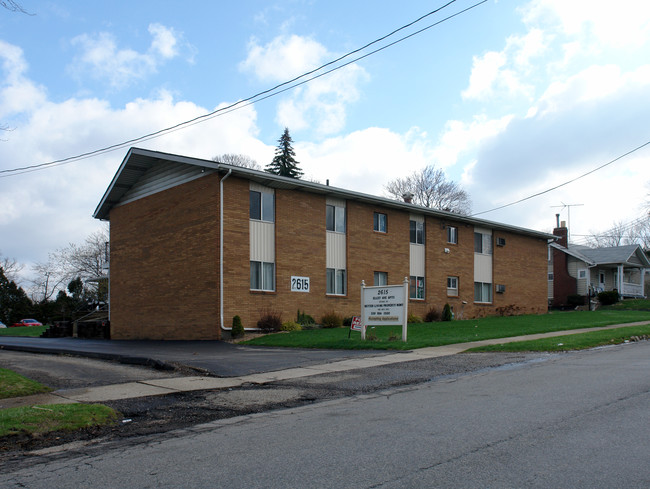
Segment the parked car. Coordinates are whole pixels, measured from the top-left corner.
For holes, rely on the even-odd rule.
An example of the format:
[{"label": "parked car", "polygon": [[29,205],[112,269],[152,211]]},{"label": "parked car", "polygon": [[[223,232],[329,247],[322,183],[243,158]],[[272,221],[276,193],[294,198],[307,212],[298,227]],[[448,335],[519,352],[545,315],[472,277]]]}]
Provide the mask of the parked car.
[{"label": "parked car", "polygon": [[7,326],[3,323],[0,321],[0,329],[3,328],[7,328]]},{"label": "parked car", "polygon": [[34,319],[23,319],[18,322],[11,325],[11,327],[16,327],[35,326],[42,326],[42,323],[41,323]]}]

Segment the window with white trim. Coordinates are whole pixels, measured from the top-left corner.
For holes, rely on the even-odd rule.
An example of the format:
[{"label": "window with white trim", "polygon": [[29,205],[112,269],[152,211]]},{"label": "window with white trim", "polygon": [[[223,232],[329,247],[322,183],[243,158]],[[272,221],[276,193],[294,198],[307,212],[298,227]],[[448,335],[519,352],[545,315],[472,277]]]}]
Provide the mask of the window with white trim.
[{"label": "window with white trim", "polygon": [[412,220],[410,220],[410,243],[415,244],[424,244],[424,222]]},{"label": "window with white trim", "polygon": [[346,224],[345,207],[342,207],[328,204],[326,207],[326,230],[329,231],[341,233],[345,233],[346,229]]},{"label": "window with white trim", "polygon": [[263,192],[252,190],[250,192],[250,219],[270,222],[274,222],[274,194],[271,192]]},{"label": "window with white trim", "polygon": [[447,294],[448,296],[457,297],[458,295],[458,277],[449,276],[448,278],[447,276]]},{"label": "window with white trim", "polygon": [[587,277],[587,270],[583,269],[579,269],[581,270],[578,270],[578,278],[581,279],[586,279]]},{"label": "window with white trim", "polygon": [[378,232],[387,233],[387,215],[382,213],[375,212],[373,219],[373,230]]},{"label": "window with white trim", "polygon": [[447,226],[447,242],[451,244],[457,244],[458,242],[458,228],[453,226]]},{"label": "window with white trim", "polygon": [[409,299],[424,299],[425,286],[424,277],[418,276],[410,276],[409,295]]},{"label": "window with white trim", "polygon": [[474,248],[475,253],[486,254],[492,254],[492,237],[490,234],[486,234],[478,232],[474,232]]},{"label": "window with white trim", "polygon": [[388,284],[388,273],[386,272],[379,272],[375,271],[374,274],[374,285],[377,286],[383,286]]},{"label": "window with white trim", "polygon": [[266,262],[256,261],[250,261],[250,286],[251,290],[271,291],[275,291],[275,281],[274,276],[275,268],[275,264]]},{"label": "window with white trim", "polygon": [[326,268],[326,293],[329,295],[346,295],[346,270],[342,269]]},{"label": "window with white trim", "polygon": [[492,284],[490,283],[474,282],[474,301],[481,303],[492,303]]}]

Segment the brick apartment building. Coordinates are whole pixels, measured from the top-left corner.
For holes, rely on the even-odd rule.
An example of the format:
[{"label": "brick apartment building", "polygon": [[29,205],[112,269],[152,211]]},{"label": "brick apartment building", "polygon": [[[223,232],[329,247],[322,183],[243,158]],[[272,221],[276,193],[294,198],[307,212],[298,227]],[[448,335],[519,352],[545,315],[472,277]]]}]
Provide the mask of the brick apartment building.
[{"label": "brick apartment building", "polygon": [[441,311],[445,303],[451,304],[457,317],[469,318],[497,314],[505,309],[519,313],[543,313],[547,311],[547,247],[552,235],[341,189],[205,160],[133,148],[127,154],[93,216],[110,222],[110,305],[111,337],[115,339],[218,339],[232,327],[232,318],[238,314],[246,328],[254,328],[263,311],[281,312],[283,320],[295,320],[298,309],[318,319],[332,310],[344,317],[360,314],[360,285],[401,284],[406,276],[410,279],[409,312],[423,317],[431,307]]}]

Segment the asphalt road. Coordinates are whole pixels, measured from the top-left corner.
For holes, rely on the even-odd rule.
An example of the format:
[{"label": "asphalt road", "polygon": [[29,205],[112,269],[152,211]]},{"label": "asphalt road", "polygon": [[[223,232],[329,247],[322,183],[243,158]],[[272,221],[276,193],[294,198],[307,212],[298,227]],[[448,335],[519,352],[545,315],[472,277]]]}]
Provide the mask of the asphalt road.
[{"label": "asphalt road", "polygon": [[647,421],[650,398],[650,341],[632,344],[554,356],[542,362],[527,363],[363,395],[358,395],[299,407],[222,420],[161,436],[151,436],[128,446],[87,448],[83,454],[55,459],[0,475],[0,486],[42,488],[248,487],[392,487],[421,487],[646,488],[650,486],[650,426]]}]

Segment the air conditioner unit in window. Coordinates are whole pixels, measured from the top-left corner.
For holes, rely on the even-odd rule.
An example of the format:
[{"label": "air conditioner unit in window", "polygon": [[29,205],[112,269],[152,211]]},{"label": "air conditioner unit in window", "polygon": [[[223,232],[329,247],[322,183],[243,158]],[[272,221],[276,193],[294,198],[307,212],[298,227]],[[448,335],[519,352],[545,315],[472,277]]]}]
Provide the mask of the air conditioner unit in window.
[{"label": "air conditioner unit in window", "polygon": [[497,247],[498,246],[505,246],[506,242],[505,238],[499,237],[496,240]]},{"label": "air conditioner unit in window", "polygon": [[496,285],[496,292],[499,293],[505,293],[506,287],[505,285]]}]

